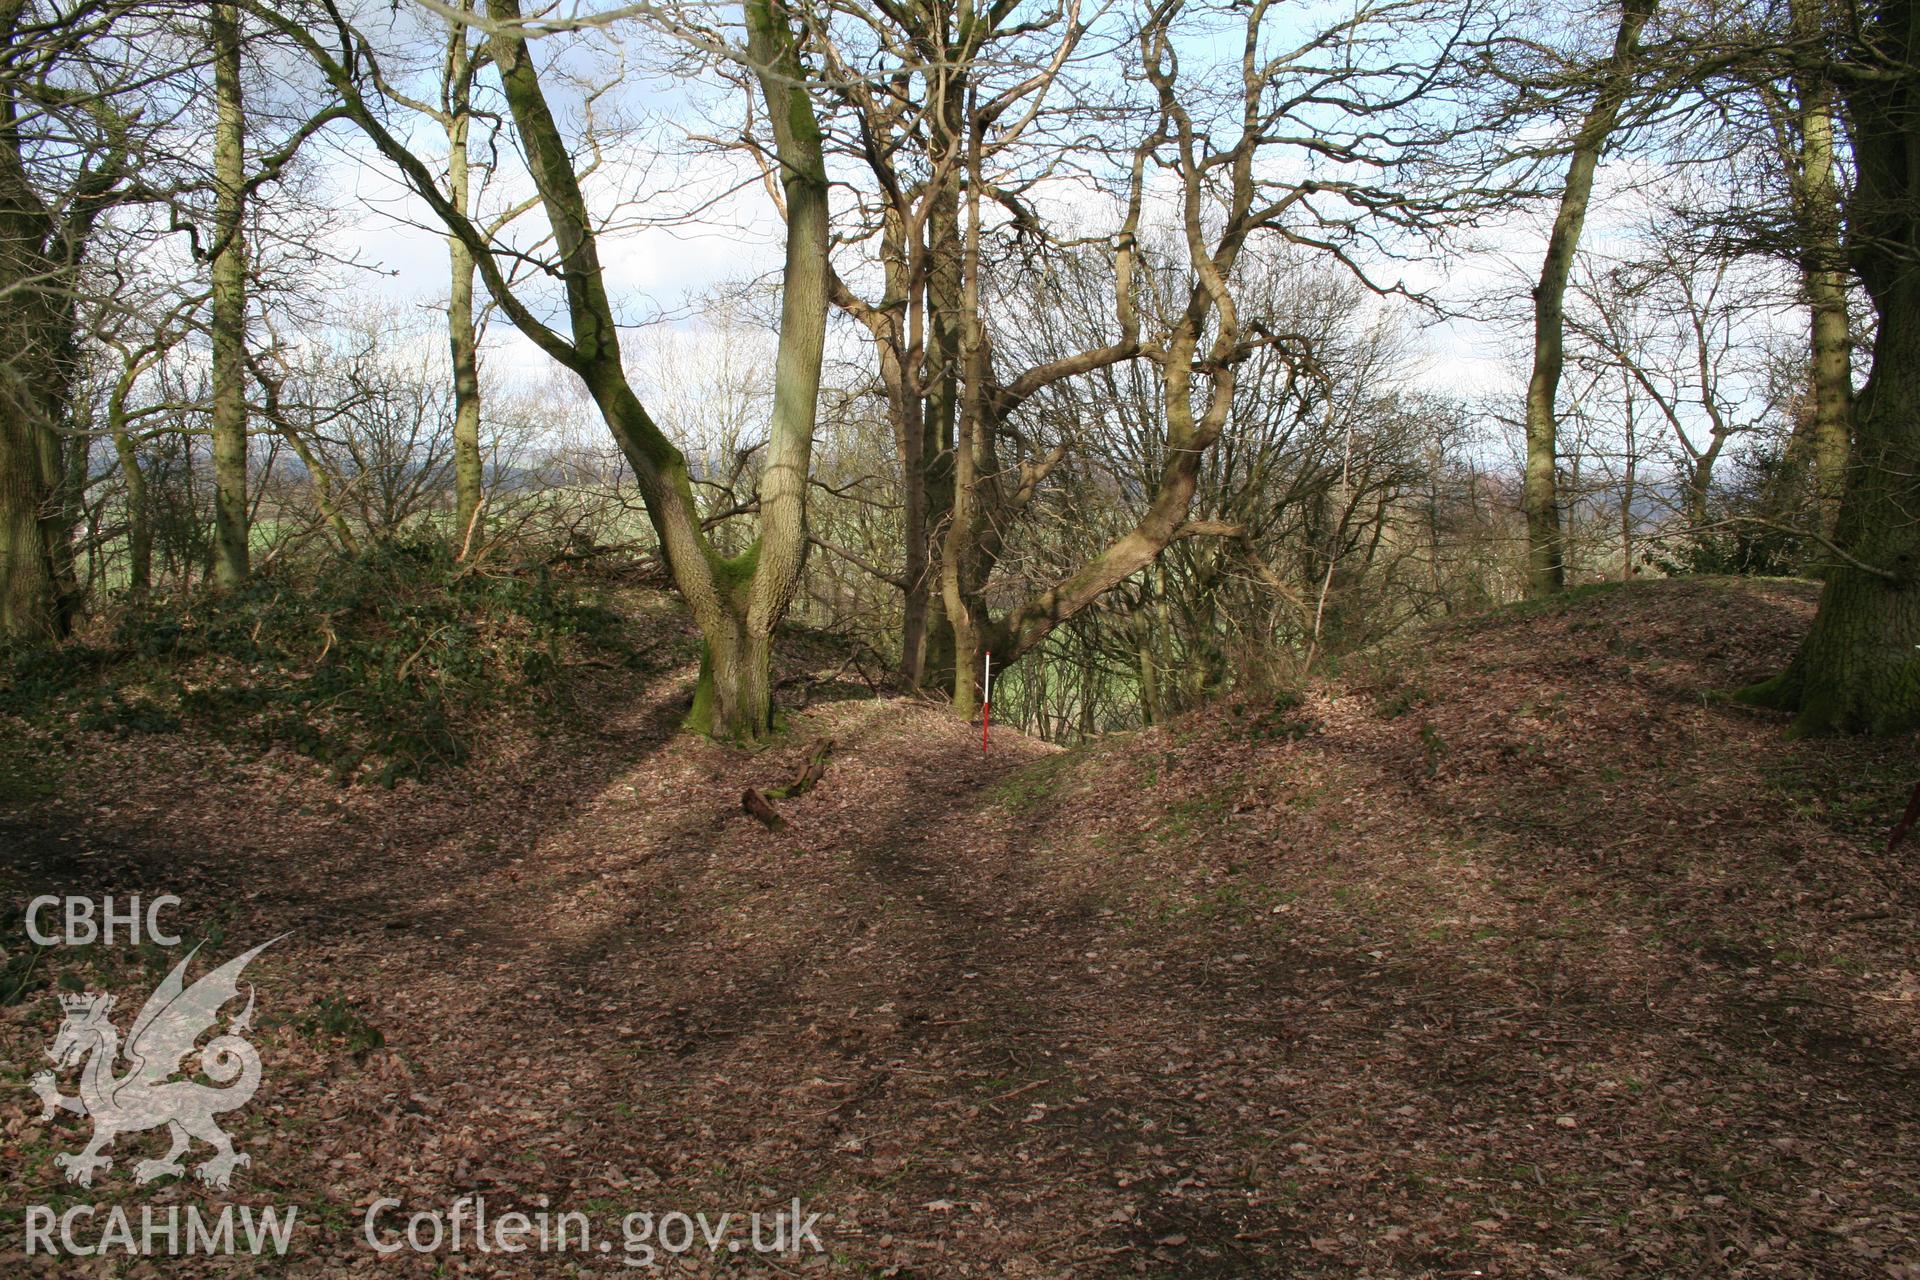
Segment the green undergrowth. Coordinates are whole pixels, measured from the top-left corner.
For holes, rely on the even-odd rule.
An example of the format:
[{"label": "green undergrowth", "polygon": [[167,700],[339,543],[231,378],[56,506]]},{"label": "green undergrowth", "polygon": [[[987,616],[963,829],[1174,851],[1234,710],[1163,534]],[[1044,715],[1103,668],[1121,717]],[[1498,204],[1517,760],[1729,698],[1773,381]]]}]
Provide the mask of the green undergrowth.
[{"label": "green undergrowth", "polygon": [[1813,819],[1846,836],[1882,844],[1905,807],[1920,776],[1912,760],[1870,750],[1864,743],[1850,742],[1842,745],[1820,744],[1784,751],[1766,766],[1765,776],[1768,789],[1786,801],[1796,814]]},{"label": "green undergrowth", "polygon": [[[130,946],[36,944],[25,930],[31,893],[11,878],[0,887],[0,983],[0,1008],[17,1005],[51,993],[152,987],[191,949],[202,946],[218,951],[228,940],[228,922],[222,912],[203,917],[166,917],[167,927],[175,928],[182,941],[178,948],[164,947],[148,938]],[[41,915],[38,927],[58,929],[57,911]]]},{"label": "green undergrowth", "polygon": [[1015,814],[1030,814],[1042,810],[1063,784],[1073,781],[1074,770],[1085,760],[1085,752],[1064,751],[1037,760],[1022,767],[998,785],[994,798],[1000,806]]},{"label": "green undergrowth", "polygon": [[545,576],[462,574],[441,545],[400,544],[305,569],[265,572],[243,589],[218,595],[196,595],[124,614],[113,624],[67,644],[0,651],[0,711],[47,728],[159,736],[191,729],[261,749],[278,744],[326,764],[340,781],[370,780],[386,785],[467,760],[481,713],[502,707],[553,708],[566,702],[565,666],[571,652],[604,664],[640,665],[616,613]]},{"label": "green undergrowth", "polygon": [[1573,586],[1560,593],[1540,598],[1517,601],[1506,605],[1486,615],[1489,619],[1557,615],[1576,611],[1596,598],[1631,589],[1644,584],[1614,580],[1607,580]]},{"label": "green undergrowth", "polygon": [[1317,726],[1305,704],[1305,697],[1300,690],[1282,689],[1263,701],[1232,701],[1227,704],[1228,713],[1236,720],[1243,722],[1248,736],[1255,741],[1295,741],[1311,735]]}]

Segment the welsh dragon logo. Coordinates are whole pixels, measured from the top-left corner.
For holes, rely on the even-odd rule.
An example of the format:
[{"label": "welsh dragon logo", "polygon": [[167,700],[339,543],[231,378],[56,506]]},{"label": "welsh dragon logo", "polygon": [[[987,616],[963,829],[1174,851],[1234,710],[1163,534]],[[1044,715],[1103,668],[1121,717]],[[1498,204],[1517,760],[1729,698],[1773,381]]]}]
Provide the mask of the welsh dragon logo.
[{"label": "welsh dragon logo", "polygon": [[[83,1062],[77,1098],[59,1094],[53,1071],[41,1071],[31,1082],[42,1103],[42,1120],[64,1110],[93,1119],[94,1135],[83,1151],[56,1155],[55,1161],[72,1184],[91,1186],[94,1173],[113,1164],[102,1152],[121,1135],[167,1126],[173,1145],[163,1158],[141,1160],[133,1172],[137,1183],[186,1173],[181,1159],[196,1138],[214,1148],[215,1155],[194,1169],[207,1186],[225,1191],[235,1168],[250,1163],[250,1156],[237,1152],[214,1118],[244,1106],[256,1092],[262,1075],[258,1051],[243,1036],[250,1026],[255,1001],[249,985],[247,1004],[222,1033],[198,1049],[198,1071],[220,1088],[177,1077],[202,1034],[214,1026],[223,1007],[239,996],[239,979],[244,967],[278,938],[251,949],[186,987],[183,976],[199,947],[194,948],[153,992],[134,1021],[124,1051],[111,1018],[114,996],[95,992],[60,997],[65,1017],[48,1055],[61,1071]],[[116,1070],[116,1060],[125,1058],[125,1071]]]}]

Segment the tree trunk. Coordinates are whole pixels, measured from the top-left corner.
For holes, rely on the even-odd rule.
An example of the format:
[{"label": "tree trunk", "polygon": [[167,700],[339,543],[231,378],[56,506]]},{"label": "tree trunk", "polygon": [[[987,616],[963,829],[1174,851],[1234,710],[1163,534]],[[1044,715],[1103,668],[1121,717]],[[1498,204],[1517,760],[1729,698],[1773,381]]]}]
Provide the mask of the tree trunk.
[{"label": "tree trunk", "polygon": [[1828,270],[1811,270],[1804,277],[1810,308],[1814,403],[1813,444],[1815,483],[1822,533],[1830,538],[1837,526],[1840,507],[1844,495],[1853,427],[1853,403],[1850,326],[1847,311],[1845,274]]},{"label": "tree trunk", "polygon": [[[51,262],[16,263],[16,255],[26,247],[13,239],[17,219],[0,214],[0,272],[23,284],[0,323],[6,367],[0,381],[0,636],[42,641],[67,635],[77,601],[72,594],[67,453],[81,444],[64,445],[57,425],[65,415],[71,328],[57,322],[68,311],[59,298],[29,282],[46,281]],[[16,274],[18,265],[28,265],[33,274]]]},{"label": "tree trunk", "polygon": [[1710,503],[1714,461],[1712,457],[1703,455],[1695,458],[1688,469],[1688,479],[1686,483],[1685,510],[1690,526],[1697,529],[1706,526],[1710,521]]},{"label": "tree trunk", "polygon": [[1621,581],[1630,581],[1634,575],[1633,559],[1634,551],[1634,505],[1637,492],[1637,466],[1639,459],[1637,451],[1637,425],[1635,396],[1630,382],[1624,390],[1624,469],[1620,517],[1622,552]]},{"label": "tree trunk", "polygon": [[130,435],[123,430],[115,430],[112,437],[126,489],[126,516],[128,525],[129,561],[128,596],[136,604],[145,603],[151,592],[152,527],[144,474],[140,465],[137,450]]},{"label": "tree trunk", "polygon": [[216,115],[214,143],[215,243],[211,272],[212,404],[212,453],[215,481],[215,578],[226,588],[244,583],[250,573],[247,424],[245,396],[245,262],[243,229],[244,121],[241,94],[241,46],[238,8],[230,3],[213,5],[207,25],[214,56]]},{"label": "tree trunk", "polygon": [[[1844,491],[1852,433],[1853,399],[1847,265],[1842,240],[1839,185],[1836,175],[1834,105],[1831,86],[1820,76],[1803,71],[1796,78],[1801,153],[1792,184],[1801,239],[1800,254],[1803,285],[1809,309],[1813,403],[1812,441],[1815,487],[1822,534],[1833,536]],[[1818,0],[1790,0],[1795,35],[1811,39],[1819,37],[1820,13]]]},{"label": "tree trunk", "polygon": [[723,563],[725,577],[732,584],[720,619],[702,626],[702,657],[693,700],[682,726],[689,731],[742,744],[759,741],[774,729],[771,671],[772,633],[760,633],[751,625],[748,592],[758,554],[757,549]]},{"label": "tree trunk", "polygon": [[[452,443],[456,503],[453,536],[462,555],[483,543],[480,512],[483,492],[483,466],[479,437],[481,411],[477,353],[478,339],[474,317],[474,261],[470,251],[458,235],[448,235],[450,270],[448,323],[455,406]],[[447,77],[449,162],[448,167],[449,201],[462,215],[469,215],[471,203],[469,154],[471,49],[465,24],[451,23]]]},{"label": "tree trunk", "polygon": [[725,620],[732,625],[702,629],[701,662],[692,703],[682,726],[690,731],[716,737],[732,737],[732,727],[751,719],[741,713],[742,703],[751,699],[743,687],[748,645],[737,614],[730,611]]},{"label": "tree trunk", "polygon": [[955,501],[958,471],[960,386],[963,252],[959,227],[960,179],[958,155],[964,130],[963,75],[948,76],[936,137],[954,151],[938,192],[932,197],[927,219],[930,265],[927,284],[928,346],[926,377],[929,383],[922,419],[921,471],[912,481],[921,489],[923,557],[927,565],[924,634],[917,686],[932,690],[954,692],[961,675],[954,614],[944,584],[946,539],[934,539],[935,531],[950,527],[959,517]]},{"label": "tree trunk", "polygon": [[761,740],[774,729],[771,671],[772,637],[797,587],[807,551],[806,498],[825,337],[829,274],[829,208],[822,136],[810,102],[792,28],[769,0],[748,0],[748,46],[773,125],[787,220],[779,335],[766,463],[760,478],[759,535],[744,556],[725,560],[702,541],[706,572],[683,581],[675,557],[669,557],[704,634],[703,662],[688,727],[739,743]]},{"label": "tree trunk", "polygon": [[1906,263],[1882,313],[1873,370],[1857,404],[1858,456],[1849,472],[1834,540],[1849,559],[1836,559],[1829,570],[1813,627],[1787,670],[1780,676],[1740,692],[1742,701],[1798,713],[1789,732],[1796,737],[1832,732],[1902,733],[1920,726],[1920,525],[1912,514],[1920,505],[1920,352],[1920,271]]},{"label": "tree trunk", "polygon": [[[807,548],[805,505],[824,341],[828,283],[828,192],[821,133],[807,94],[807,72],[797,52],[797,36],[770,0],[748,0],[748,50],[767,102],[786,205],[787,234],[772,420],[760,488],[760,534],[743,557],[720,556],[701,529],[685,456],[660,431],[634,394],[621,366],[617,329],[599,261],[590,212],[525,43],[508,29],[490,35],[491,54],[553,231],[568,297],[571,338],[562,340],[519,305],[491,263],[487,284],[521,329],[580,374],[635,473],[667,566],[703,635],[705,654],[689,727],[743,743],[761,739],[773,728],[770,669],[771,638],[795,591]],[[512,22],[521,16],[515,0],[488,0],[491,17]],[[470,222],[443,202],[441,217],[472,234]],[[389,135],[382,148],[405,153]]]},{"label": "tree trunk", "polygon": [[1135,611],[1131,619],[1134,645],[1136,651],[1140,686],[1140,707],[1143,727],[1150,727],[1164,719],[1160,689],[1160,678],[1153,622],[1153,610],[1143,601]]},{"label": "tree trunk", "polygon": [[[905,402],[894,406],[895,429],[902,480],[903,532],[903,604],[900,672],[910,687],[920,688],[927,677],[929,605],[933,596],[932,569],[927,518],[927,495],[924,480],[924,441],[919,423],[908,418]],[[883,351],[882,362],[889,358]]]},{"label": "tree trunk", "polygon": [[57,468],[48,469],[45,455],[50,433],[40,418],[39,406],[10,386],[0,404],[0,637],[34,640],[57,639],[66,631],[46,513],[57,508]]},{"label": "tree trunk", "polygon": [[[60,567],[71,533],[63,524],[68,504],[61,490],[67,474],[59,427],[67,418],[73,351],[72,268],[79,252],[78,237],[57,234],[57,222],[35,190],[25,166],[10,78],[0,89],[0,288],[8,300],[0,309],[0,637],[35,641],[61,638],[68,630],[75,602],[64,594]],[[0,37],[11,46],[23,17],[20,5],[0,7]]]},{"label": "tree trunk", "polygon": [[1589,205],[1599,158],[1631,87],[1638,57],[1638,38],[1654,9],[1656,0],[1624,0],[1612,56],[1604,68],[1596,97],[1574,140],[1558,210],[1548,242],[1541,276],[1533,291],[1534,313],[1533,366],[1526,398],[1526,454],[1523,501],[1528,530],[1528,595],[1534,599],[1554,594],[1565,588],[1565,552],[1557,479],[1557,391],[1564,364],[1564,298]]},{"label": "tree trunk", "polygon": [[769,439],[760,484],[760,517],[756,562],[747,591],[744,664],[737,681],[735,717],[721,719],[730,737],[758,738],[774,729],[770,671],[773,634],[798,587],[808,548],[806,503],[825,338],[829,287],[829,204],[822,134],[812,106],[797,35],[773,0],[748,0],[749,48],[773,124],[787,217],[779,335]]},{"label": "tree trunk", "polygon": [[1855,455],[1847,474],[1833,540],[1838,550],[1811,631],[1785,673],[1739,693],[1744,701],[1797,712],[1791,731],[1796,737],[1837,730],[1894,734],[1920,727],[1920,519],[1920,362],[1920,174],[1910,159],[1920,147],[1920,76],[1912,70],[1920,45],[1920,6],[1913,0],[1887,0],[1850,51],[1870,72],[1846,80],[1858,174],[1848,205],[1852,261],[1879,317],[1872,370],[1855,407]]},{"label": "tree trunk", "polygon": [[[994,481],[992,427],[987,418],[985,383],[990,369],[989,341],[979,318],[980,225],[979,134],[970,130],[964,155],[970,168],[965,207],[967,212],[964,240],[955,246],[953,284],[958,292],[933,316],[936,334],[943,319],[954,326],[950,362],[954,376],[965,362],[964,403],[957,404],[950,514],[942,544],[941,567],[942,598],[952,637],[954,659],[951,704],[956,713],[970,718],[981,699],[980,668],[994,647],[987,634],[989,619],[983,592],[992,567],[984,543],[988,530],[986,488]],[[942,255],[935,255],[934,276],[943,271]],[[929,404],[929,422],[935,419],[934,405]]]}]

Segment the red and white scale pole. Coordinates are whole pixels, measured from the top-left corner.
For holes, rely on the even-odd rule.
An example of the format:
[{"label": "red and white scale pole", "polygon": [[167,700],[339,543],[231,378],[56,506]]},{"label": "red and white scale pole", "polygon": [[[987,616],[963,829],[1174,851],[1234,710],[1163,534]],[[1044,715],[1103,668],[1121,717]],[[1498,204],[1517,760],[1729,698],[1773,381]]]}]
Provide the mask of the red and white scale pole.
[{"label": "red and white scale pole", "polygon": [[983,753],[987,751],[990,735],[991,651],[986,651],[983,656],[983,728],[982,743]]}]

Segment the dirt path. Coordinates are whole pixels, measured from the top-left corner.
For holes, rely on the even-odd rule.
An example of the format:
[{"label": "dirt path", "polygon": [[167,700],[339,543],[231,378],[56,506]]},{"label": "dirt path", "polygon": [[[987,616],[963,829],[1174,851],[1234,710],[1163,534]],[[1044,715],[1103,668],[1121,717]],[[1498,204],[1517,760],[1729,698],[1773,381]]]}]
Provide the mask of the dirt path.
[{"label": "dirt path", "polygon": [[[272,1067],[239,1142],[256,1156],[243,1199],[296,1202],[335,1228],[302,1238],[314,1274],[393,1267],[358,1240],[362,1207],[385,1195],[428,1209],[477,1193],[497,1212],[545,1204],[616,1217],[632,1209],[750,1210],[802,1199],[823,1212],[836,1248],[862,1245],[861,1197],[893,1204],[916,1125],[944,1119],[946,1071],[992,1083],[1018,1070],[1033,1032],[1016,1025],[1031,958],[1015,969],[1008,942],[1044,950],[1059,940],[999,914],[1013,866],[1002,835],[977,820],[994,783],[1047,750],[1006,733],[984,754],[972,729],[900,704],[834,703],[800,716],[791,745],[756,759],[675,734],[684,682],[637,683],[615,673],[584,704],[605,710],[560,738],[507,748],[456,784],[339,791],[293,761],[244,762],[210,745],[144,768],[88,813],[48,813],[13,832],[15,892],[179,894],[189,938],[216,928],[217,950],[292,932],[255,970],[266,992],[263,1049]],[[741,780],[777,781],[805,739],[824,732],[838,742],[827,786],[783,806],[793,830],[769,834],[738,811]],[[59,1204],[67,1192],[49,1156],[81,1128],[49,1130],[13,1116],[8,1135],[22,1161],[9,1201]],[[50,995],[7,1011],[6,1071],[23,1081],[58,1019]],[[104,954],[85,977],[142,996],[161,958],[115,966]],[[572,1257],[527,1260],[500,1274],[577,1274]],[[890,1184],[835,1198],[829,1189],[869,1165]],[[869,1112],[904,1107],[912,1116],[870,1124]],[[103,1204],[129,1191],[111,1181],[97,1190]],[[180,1186],[156,1193],[161,1202],[194,1195]]]},{"label": "dirt path", "polygon": [[[606,671],[561,732],[503,737],[472,770],[425,785],[340,791],[297,760],[248,761],[198,741],[92,743],[67,798],[15,816],[11,891],[178,892],[190,936],[218,926],[217,955],[293,929],[258,965],[266,1082],[234,1132],[253,1157],[232,1198],[303,1206],[289,1259],[140,1268],[8,1257],[32,1274],[623,1275],[625,1213],[818,1211],[825,1254],[655,1256],[663,1273],[973,1276],[1920,1276],[1914,885],[1780,777],[1882,768],[1892,756],[1799,754],[1762,721],[1703,703],[1699,692],[1773,660],[1805,621],[1798,589],[1755,606],[1710,595],[1647,597],[1463,634],[1425,670],[1276,709],[1237,706],[1068,757],[1006,734],[983,756],[974,729],[900,702],[833,702],[805,712],[788,743],[756,759],[673,733],[684,683]],[[478,1195],[493,1213],[580,1210],[615,1237],[611,1254],[376,1256],[361,1239],[368,1204],[440,1209]],[[82,1124],[40,1125],[30,1099],[5,1115],[7,1249],[19,1244],[18,1206],[72,1201],[52,1155],[78,1145]],[[840,742],[825,785],[784,807],[792,830],[769,834],[737,810],[740,786],[782,780],[810,737]],[[59,1021],[51,989],[5,1011],[0,1062],[22,1084]],[[173,957],[93,950],[49,960],[134,1001]],[[123,1164],[88,1196],[99,1203],[208,1203],[197,1186],[132,1190]]]}]

